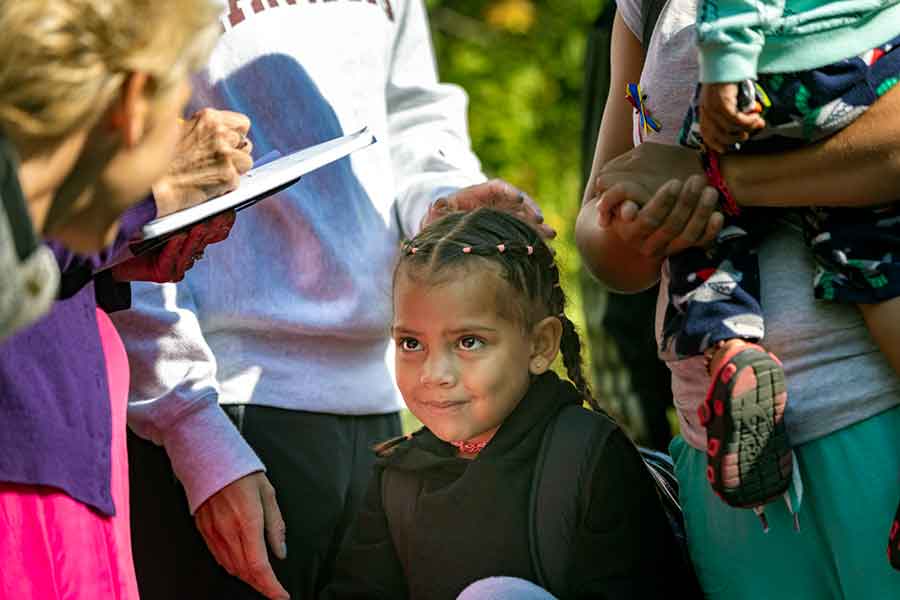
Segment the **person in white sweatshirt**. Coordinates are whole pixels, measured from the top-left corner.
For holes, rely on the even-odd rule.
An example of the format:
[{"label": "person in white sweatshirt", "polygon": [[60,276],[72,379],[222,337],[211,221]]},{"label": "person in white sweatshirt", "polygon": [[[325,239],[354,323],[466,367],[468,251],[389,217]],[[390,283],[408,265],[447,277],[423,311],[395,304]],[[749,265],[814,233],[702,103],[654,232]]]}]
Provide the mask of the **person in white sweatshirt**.
[{"label": "person in white sweatshirt", "polygon": [[438,82],[423,0],[223,0],[222,35],[206,70],[196,82],[192,108],[212,107],[247,114],[255,159],[276,150],[283,154],[368,126],[379,142],[304,177],[299,183],[239,214],[228,243],[212,246],[180,284],[134,284],[131,309],[114,315],[126,346],[132,371],[129,413],[133,516],[134,554],[142,598],[313,598],[329,579],[335,553],[364,492],[373,458],[371,446],[400,432],[400,400],[389,369],[390,273],[400,241],[417,233],[424,218],[436,218],[444,210],[486,204],[511,208],[538,224],[541,216],[520,191],[502,181],[487,182],[468,139],[464,91]]}]

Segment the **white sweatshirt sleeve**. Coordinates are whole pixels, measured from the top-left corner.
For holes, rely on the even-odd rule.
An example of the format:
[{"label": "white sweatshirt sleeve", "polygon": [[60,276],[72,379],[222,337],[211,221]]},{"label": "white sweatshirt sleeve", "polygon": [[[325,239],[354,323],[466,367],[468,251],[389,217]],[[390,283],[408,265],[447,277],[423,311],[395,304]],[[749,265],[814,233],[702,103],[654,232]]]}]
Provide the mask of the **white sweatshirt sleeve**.
[{"label": "white sweatshirt sleeve", "polygon": [[418,232],[420,223],[430,205],[439,198],[459,189],[485,181],[479,161],[472,150],[467,127],[467,96],[459,86],[439,83],[426,15],[422,0],[396,2],[398,23],[386,91],[391,156],[396,188],[396,215],[403,235],[412,236]]},{"label": "white sweatshirt sleeve", "polygon": [[215,359],[203,336],[190,290],[187,284],[132,283],[132,309],[111,314],[127,350],[131,375],[128,414],[129,427],[137,434],[165,448],[177,477],[184,486],[192,514],[209,497],[230,483],[250,473],[265,470],[262,463],[218,404],[219,393]]}]

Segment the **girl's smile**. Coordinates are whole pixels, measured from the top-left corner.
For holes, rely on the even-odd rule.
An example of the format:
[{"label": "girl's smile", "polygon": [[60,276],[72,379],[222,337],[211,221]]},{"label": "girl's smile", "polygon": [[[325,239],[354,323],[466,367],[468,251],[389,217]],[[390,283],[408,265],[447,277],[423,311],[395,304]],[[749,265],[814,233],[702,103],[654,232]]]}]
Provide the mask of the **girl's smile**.
[{"label": "girl's smile", "polygon": [[427,401],[421,402],[422,406],[429,409],[441,411],[462,407],[468,402],[464,401],[440,400],[436,400],[434,401]]}]

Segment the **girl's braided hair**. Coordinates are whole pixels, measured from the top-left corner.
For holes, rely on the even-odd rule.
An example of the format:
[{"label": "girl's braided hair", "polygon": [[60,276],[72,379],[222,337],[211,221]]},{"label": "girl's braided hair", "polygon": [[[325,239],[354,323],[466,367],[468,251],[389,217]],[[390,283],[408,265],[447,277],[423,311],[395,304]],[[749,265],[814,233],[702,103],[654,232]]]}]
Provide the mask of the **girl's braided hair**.
[{"label": "girl's braided hair", "polygon": [[560,284],[560,274],[552,252],[532,227],[509,213],[490,208],[480,208],[473,211],[453,213],[431,224],[412,240],[404,242],[395,272],[394,279],[401,271],[408,276],[434,276],[451,267],[472,267],[478,264],[491,263],[499,267],[501,276],[517,294],[510,300],[517,317],[527,330],[546,316],[556,316],[562,322],[561,352],[568,377],[592,407],[597,408],[583,371],[580,338],[573,323],[565,314],[566,298]]}]

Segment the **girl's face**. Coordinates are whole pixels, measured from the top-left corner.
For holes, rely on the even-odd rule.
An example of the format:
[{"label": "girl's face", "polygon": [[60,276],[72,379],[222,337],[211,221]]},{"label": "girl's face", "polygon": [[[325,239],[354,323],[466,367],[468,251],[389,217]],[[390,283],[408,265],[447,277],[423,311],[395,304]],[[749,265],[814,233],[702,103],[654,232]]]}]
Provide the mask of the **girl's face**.
[{"label": "girl's face", "polygon": [[396,346],[396,375],[399,388],[410,411],[439,438],[445,441],[488,441],[528,391],[530,375],[529,365],[533,352],[533,342],[520,323],[504,315],[497,305],[499,296],[517,293],[492,269],[467,269],[436,284],[408,278],[402,271],[398,274],[394,291],[394,320],[392,333]]}]

